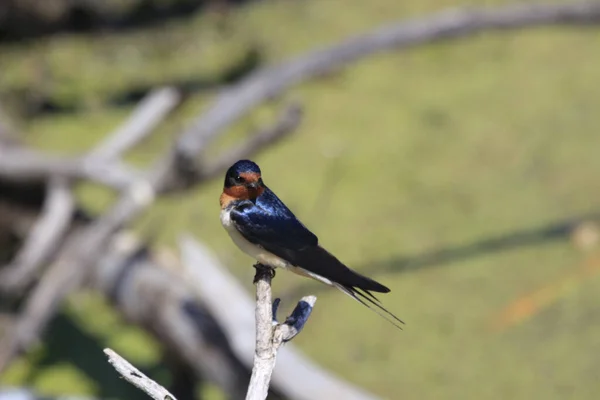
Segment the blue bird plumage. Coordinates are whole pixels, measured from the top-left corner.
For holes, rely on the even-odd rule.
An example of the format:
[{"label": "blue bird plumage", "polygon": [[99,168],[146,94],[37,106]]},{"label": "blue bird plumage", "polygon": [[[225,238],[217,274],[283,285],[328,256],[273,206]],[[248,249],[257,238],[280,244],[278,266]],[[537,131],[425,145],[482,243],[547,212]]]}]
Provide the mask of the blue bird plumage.
[{"label": "blue bird plumage", "polygon": [[[250,160],[240,160],[230,167],[225,176],[224,189],[221,199],[221,221],[236,244],[245,252],[261,263],[276,267],[282,267],[296,273],[313,278],[337,288],[369,308],[369,304],[375,306],[398,322],[403,322],[383,307],[371,292],[388,293],[389,289],[383,285],[350,269],[329,252],[320,246],[317,236],[304,226],[287,206],[263,183],[260,168]],[[388,320],[398,327],[394,321]]]}]

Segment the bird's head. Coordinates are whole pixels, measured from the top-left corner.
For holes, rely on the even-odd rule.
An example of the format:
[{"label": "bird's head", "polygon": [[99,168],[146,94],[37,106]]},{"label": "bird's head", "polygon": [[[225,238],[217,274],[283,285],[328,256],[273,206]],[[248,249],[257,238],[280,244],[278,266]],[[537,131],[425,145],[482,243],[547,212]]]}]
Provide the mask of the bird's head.
[{"label": "bird's head", "polygon": [[255,201],[257,197],[261,195],[265,188],[261,176],[261,170],[257,164],[249,160],[239,160],[228,169],[225,176],[223,194],[221,197],[221,205],[224,207],[232,201],[239,200],[248,200]]}]

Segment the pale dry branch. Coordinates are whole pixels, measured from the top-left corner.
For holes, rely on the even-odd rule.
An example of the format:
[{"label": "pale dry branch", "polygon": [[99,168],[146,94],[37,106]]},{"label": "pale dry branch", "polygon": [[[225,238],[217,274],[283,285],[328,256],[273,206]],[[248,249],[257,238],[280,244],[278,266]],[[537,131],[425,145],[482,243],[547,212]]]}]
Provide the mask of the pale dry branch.
[{"label": "pale dry branch", "polygon": [[54,253],[59,247],[69,227],[75,207],[74,199],[68,182],[63,177],[55,177],[49,182],[47,196],[41,214],[12,263],[0,272],[0,286],[4,292],[18,293],[31,283],[35,278],[35,276],[45,264],[49,262]]},{"label": "pale dry branch", "polygon": [[123,378],[130,383],[147,394],[155,400],[176,400],[176,398],[167,390],[141,372],[126,360],[114,351],[108,348],[103,351],[108,357],[108,361]]},{"label": "pale dry branch", "polygon": [[291,316],[287,318],[285,322],[281,324],[276,321],[276,312],[280,301],[272,302],[271,282],[275,274],[275,269],[261,264],[257,264],[254,282],[256,286],[256,307],[255,311],[256,331],[256,345],[252,373],[245,400],[263,400],[267,398],[272,374],[275,367],[278,352],[282,344],[290,340],[300,332],[307,321],[316,301],[316,296],[308,296],[299,301]]},{"label": "pale dry branch", "polygon": [[[175,154],[169,153],[169,156],[163,157],[155,165],[143,178],[135,180],[110,209],[65,244],[65,250],[56,263],[47,272],[39,284],[28,298],[11,334],[4,336],[0,342],[0,373],[13,358],[36,341],[66,296],[81,286],[85,278],[91,273],[95,261],[101,258],[112,235],[132,221],[153,203],[157,193],[163,192],[176,180],[186,180],[185,171],[181,169],[182,162]],[[205,180],[201,179],[193,183],[197,184]]]},{"label": "pale dry branch", "polygon": [[250,369],[242,364],[232,350],[226,334],[213,316],[195,296],[193,291],[187,283],[187,277],[182,274],[176,256],[169,257],[166,249],[151,249],[147,243],[143,242],[132,233],[124,232],[114,236],[108,249],[93,269],[90,279],[91,286],[105,295],[117,310],[129,321],[136,324],[155,336],[168,352],[189,366],[197,376],[218,386],[226,395],[228,399],[240,399],[245,395],[250,374]]},{"label": "pale dry branch", "polygon": [[51,396],[45,395],[38,393],[31,388],[17,387],[5,387],[0,389],[0,400],[99,400],[99,399],[92,397],[76,395],[61,395]]},{"label": "pale dry branch", "polygon": [[13,329],[13,333],[4,337],[0,342],[0,372],[7,366],[11,359],[35,342],[66,296],[81,285],[96,260],[100,259],[111,236],[125,224],[132,220],[154,200],[154,185],[148,181],[141,181],[131,187],[115,205],[105,214],[66,244],[67,248],[63,255],[46,273],[31,295],[27,298],[24,307]]},{"label": "pale dry branch", "polygon": [[277,65],[259,70],[236,85],[225,90],[209,107],[207,111],[194,120],[182,134],[177,143],[177,151],[187,158],[192,159],[213,139],[222,131],[243,116],[264,102],[280,94],[292,86],[322,75],[377,53],[394,50],[398,50],[442,40],[459,38],[485,31],[529,28],[546,25],[556,25],[573,26],[597,23],[600,19],[600,2],[585,1],[556,4],[519,4],[489,8],[473,8],[451,9],[419,18],[401,21],[378,28],[364,34],[352,37],[332,46],[313,51]]},{"label": "pale dry branch", "polygon": [[304,296],[297,304],[290,316],[289,315],[283,323],[279,323],[277,319],[277,311],[281,300],[277,298],[274,300],[272,310],[273,322],[281,332],[281,336],[283,343],[285,343],[291,340],[301,332],[311,314],[317,299],[313,294],[308,296]]},{"label": "pale dry branch", "polygon": [[247,158],[259,151],[261,149],[274,144],[294,131],[299,125],[301,121],[303,113],[303,109],[301,105],[296,103],[287,106],[275,122],[250,135],[249,139],[237,146],[228,150],[215,161],[201,170],[202,176],[205,179],[213,178],[238,160]]},{"label": "pale dry branch", "polygon": [[[255,348],[255,322],[254,315],[256,304],[241,284],[227,270],[205,245],[186,235],[180,238],[179,246],[186,279],[190,288],[207,308],[227,334],[232,348],[239,359],[249,368],[253,367]],[[297,400],[308,400],[320,398],[328,399],[342,398],[348,400],[375,400],[377,397],[337,377],[313,362],[294,348],[293,343],[288,343],[278,354],[278,366],[273,372],[271,379],[271,388],[276,390],[288,399]],[[301,301],[285,323],[294,325],[293,317],[300,323],[306,306]],[[310,305],[313,300],[309,297],[301,299]],[[272,305],[277,308],[278,300]]]},{"label": "pale dry branch", "polygon": [[122,155],[145,138],[178,106],[182,103],[183,97],[177,89],[167,87],[155,90],[142,100],[127,120],[89,153],[82,157],[73,157],[51,156],[21,147],[10,147],[0,146],[0,177],[7,179],[23,181],[47,180],[54,176],[59,176],[73,180],[79,179],[92,181],[119,190],[126,189],[135,183],[142,175],[138,172],[116,159]]},{"label": "pale dry branch", "polygon": [[272,309],[273,305],[272,299],[271,282],[275,272],[272,268],[258,264],[255,265],[256,273],[254,280],[256,287],[256,307],[255,311],[256,339],[255,352],[252,373],[246,397],[246,400],[264,400],[267,396],[272,373],[274,369],[278,350],[282,341],[275,337],[274,332]]},{"label": "pale dry branch", "polygon": [[163,87],[155,90],[148,94],[139,104],[127,120],[112,133],[88,155],[88,161],[92,163],[114,159],[121,156],[151,134],[158,125],[165,120],[167,116],[179,106],[182,102],[183,97],[178,89],[170,87]]},{"label": "pale dry branch", "polygon": [[93,182],[119,190],[125,189],[140,177],[138,172],[116,161],[91,163],[87,162],[85,158],[76,158],[60,156],[50,156],[43,153],[18,146],[0,146],[0,178],[12,181],[45,181],[54,176],[58,176],[73,180],[85,180]]}]

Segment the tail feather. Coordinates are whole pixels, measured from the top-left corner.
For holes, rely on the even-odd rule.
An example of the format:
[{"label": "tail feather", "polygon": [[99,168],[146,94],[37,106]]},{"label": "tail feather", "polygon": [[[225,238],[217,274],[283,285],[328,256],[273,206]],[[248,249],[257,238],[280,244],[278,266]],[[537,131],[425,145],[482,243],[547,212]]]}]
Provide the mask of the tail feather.
[{"label": "tail feather", "polygon": [[[344,293],[373,311],[400,330],[402,330],[401,324],[406,324],[402,320],[382,306],[376,297],[366,290],[359,291],[359,288],[334,283],[334,285]],[[370,304],[376,307],[375,309],[368,304]]]},{"label": "tail feather", "polygon": [[[283,253],[280,249],[280,256],[287,260],[293,265],[299,266],[306,270],[332,281],[348,287],[357,287],[366,291],[370,291],[382,293],[389,293],[390,289],[376,281],[357,272],[349,268],[334,256],[321,246],[312,246],[296,251],[287,250]],[[267,249],[271,251],[276,249]]]}]

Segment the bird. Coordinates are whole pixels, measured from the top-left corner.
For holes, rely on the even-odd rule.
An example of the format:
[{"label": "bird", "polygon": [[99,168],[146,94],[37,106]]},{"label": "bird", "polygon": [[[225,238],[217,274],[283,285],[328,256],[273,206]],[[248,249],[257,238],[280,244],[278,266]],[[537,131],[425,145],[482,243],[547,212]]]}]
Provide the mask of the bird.
[{"label": "bird", "polygon": [[390,289],[382,284],[351,269],[320,245],[318,237],[305,226],[273,191],[264,184],[260,167],[253,161],[244,159],[236,162],[228,169],[225,175],[223,191],[220,197],[220,217],[221,223],[234,243],[240,249],[259,263],[274,268],[280,268],[318,281],[336,288],[378,314],[399,329],[404,322],[385,308],[372,292],[381,293],[389,293]]}]

